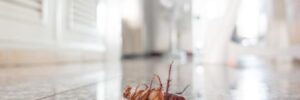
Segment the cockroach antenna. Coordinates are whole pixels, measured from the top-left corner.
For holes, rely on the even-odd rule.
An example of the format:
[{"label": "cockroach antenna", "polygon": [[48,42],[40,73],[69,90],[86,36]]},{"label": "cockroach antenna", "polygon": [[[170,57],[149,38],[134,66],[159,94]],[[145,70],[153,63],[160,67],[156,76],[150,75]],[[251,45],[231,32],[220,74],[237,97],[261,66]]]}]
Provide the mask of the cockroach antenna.
[{"label": "cockroach antenna", "polygon": [[[169,94],[169,90],[170,86],[171,78],[170,79],[172,67],[174,63],[174,62],[173,60],[169,66],[168,77],[166,88],[166,92],[164,92],[168,95]],[[168,100],[168,96],[167,95],[167,100]]]}]

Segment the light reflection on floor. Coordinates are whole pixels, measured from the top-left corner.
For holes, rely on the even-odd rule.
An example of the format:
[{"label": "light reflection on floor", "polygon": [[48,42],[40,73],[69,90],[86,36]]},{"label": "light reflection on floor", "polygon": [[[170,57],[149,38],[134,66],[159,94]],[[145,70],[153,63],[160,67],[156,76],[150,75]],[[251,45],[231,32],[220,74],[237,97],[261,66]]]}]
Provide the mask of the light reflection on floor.
[{"label": "light reflection on floor", "polygon": [[[239,66],[233,67],[222,65],[213,64],[207,65],[192,64],[194,63],[175,64],[175,68],[173,75],[173,92],[181,88],[187,84],[191,84],[192,87],[189,89],[185,95],[187,96],[189,100],[274,100],[291,99],[293,100],[300,99],[300,91],[296,91],[300,88],[300,79],[296,80],[290,77],[292,73],[299,72],[295,64],[294,70],[288,74],[286,70],[285,73],[281,73],[281,70],[278,70],[278,66],[284,67],[284,66],[289,64],[286,62],[274,65],[272,61],[265,60],[254,56],[246,56],[243,60],[239,61]],[[161,75],[162,79],[166,79],[168,60],[146,59],[142,60],[124,60],[123,69],[123,88],[125,84],[129,84],[135,80],[135,82],[144,82],[155,73]],[[289,82],[293,79],[293,83]],[[291,89],[291,86],[296,87]],[[138,62],[140,64],[133,64]],[[140,70],[133,70],[138,69]]]},{"label": "light reflection on floor", "polygon": [[[0,72],[0,100],[78,100],[122,100],[122,91],[126,86],[130,85],[134,87],[139,83],[148,83],[153,75],[156,74],[160,75],[164,85],[166,83],[168,67],[171,61],[169,60],[158,58],[141,58],[137,59],[126,59],[121,62],[102,64],[99,63],[93,64],[57,65],[51,66],[13,67],[15,68],[3,68]],[[300,74],[299,65],[289,63],[288,60],[267,60],[254,57],[246,58],[243,60],[239,61],[239,66],[234,66],[236,67],[214,64],[195,64],[191,62],[183,63],[175,60],[175,64],[173,68],[172,75],[171,92],[174,93],[182,90],[185,86],[190,84],[192,86],[183,94],[190,100],[300,100]]]},{"label": "light reflection on floor", "polygon": [[264,67],[263,60],[260,59],[254,56],[244,56],[241,61],[239,66],[243,68],[238,76],[239,80],[238,78],[236,89],[233,93],[235,98],[233,99],[238,100],[267,100],[268,91],[267,84],[268,83],[264,82],[266,79],[265,73],[266,75],[266,73],[263,67]]}]

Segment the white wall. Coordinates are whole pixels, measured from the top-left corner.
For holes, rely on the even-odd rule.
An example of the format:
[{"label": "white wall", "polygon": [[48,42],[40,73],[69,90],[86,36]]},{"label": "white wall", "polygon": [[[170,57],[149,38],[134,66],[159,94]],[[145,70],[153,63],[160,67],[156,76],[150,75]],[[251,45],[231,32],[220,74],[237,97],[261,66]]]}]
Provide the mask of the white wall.
[{"label": "white wall", "polygon": [[198,11],[199,12],[194,12],[194,15],[198,15],[200,17],[199,22],[198,24],[193,24],[198,26],[193,26],[193,28],[197,28],[198,31],[194,31],[193,36],[194,48],[197,52],[196,48],[201,50],[203,54],[203,59],[202,57],[201,62],[208,63],[224,63],[225,59],[227,55],[228,46],[230,42],[230,38],[232,34],[235,25],[237,10],[239,4],[239,0],[203,0],[200,2],[198,2],[200,7]]},{"label": "white wall", "polygon": [[[0,46],[1,64],[7,65],[30,64],[55,63],[101,61],[105,58],[104,54],[109,50],[106,49],[118,50],[121,41],[120,35],[121,29],[120,12],[118,6],[118,0],[87,0],[83,1],[77,0],[34,0],[9,2],[9,0],[0,1],[0,26],[1,30],[0,35]],[[98,20],[105,20],[106,17],[109,22],[101,22],[97,23]],[[117,41],[111,41],[112,38],[117,39]]]}]

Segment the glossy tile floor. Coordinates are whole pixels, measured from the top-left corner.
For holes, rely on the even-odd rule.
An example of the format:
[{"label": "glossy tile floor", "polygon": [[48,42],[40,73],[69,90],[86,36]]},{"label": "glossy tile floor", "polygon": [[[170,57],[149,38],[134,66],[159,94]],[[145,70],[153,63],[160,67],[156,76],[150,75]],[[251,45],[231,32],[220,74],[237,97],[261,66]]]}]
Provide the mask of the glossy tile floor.
[{"label": "glossy tile floor", "polygon": [[[34,66],[4,67],[0,70],[0,100],[122,100],[122,89],[128,85],[135,86],[140,83],[148,83],[153,75],[156,74],[160,75],[163,82],[166,82],[168,66],[171,61],[158,58],[141,58],[139,59],[128,59],[120,62],[77,64],[68,65]],[[254,57],[246,57],[246,58],[238,62],[239,66],[235,64],[228,66],[220,64],[200,64],[188,62],[175,61],[174,67],[172,71],[172,78],[171,91],[176,92],[180,91],[187,85],[191,85],[184,94],[189,100],[300,100],[300,66],[289,62],[289,61],[270,61]]]}]

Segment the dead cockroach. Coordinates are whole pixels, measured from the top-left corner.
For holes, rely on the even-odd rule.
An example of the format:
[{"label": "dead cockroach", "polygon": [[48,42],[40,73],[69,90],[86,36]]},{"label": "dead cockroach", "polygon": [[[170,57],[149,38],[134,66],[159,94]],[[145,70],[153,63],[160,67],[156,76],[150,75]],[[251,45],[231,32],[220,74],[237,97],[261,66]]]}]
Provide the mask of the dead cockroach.
[{"label": "dead cockroach", "polygon": [[[123,93],[123,96],[125,100],[185,100],[187,99],[183,96],[182,95],[185,90],[189,87],[189,85],[185,87],[183,91],[174,94],[170,93],[169,92],[170,84],[171,80],[170,77],[173,64],[173,62],[172,62],[169,67],[168,78],[166,86],[166,90],[164,93],[163,88],[163,86],[160,77],[157,75],[154,76],[151,81],[149,86],[146,84],[142,84],[146,87],[143,89],[139,89],[140,85],[140,83],[133,91],[132,87],[128,86]],[[152,88],[152,84],[155,79],[159,82],[159,87],[157,88]]]}]

